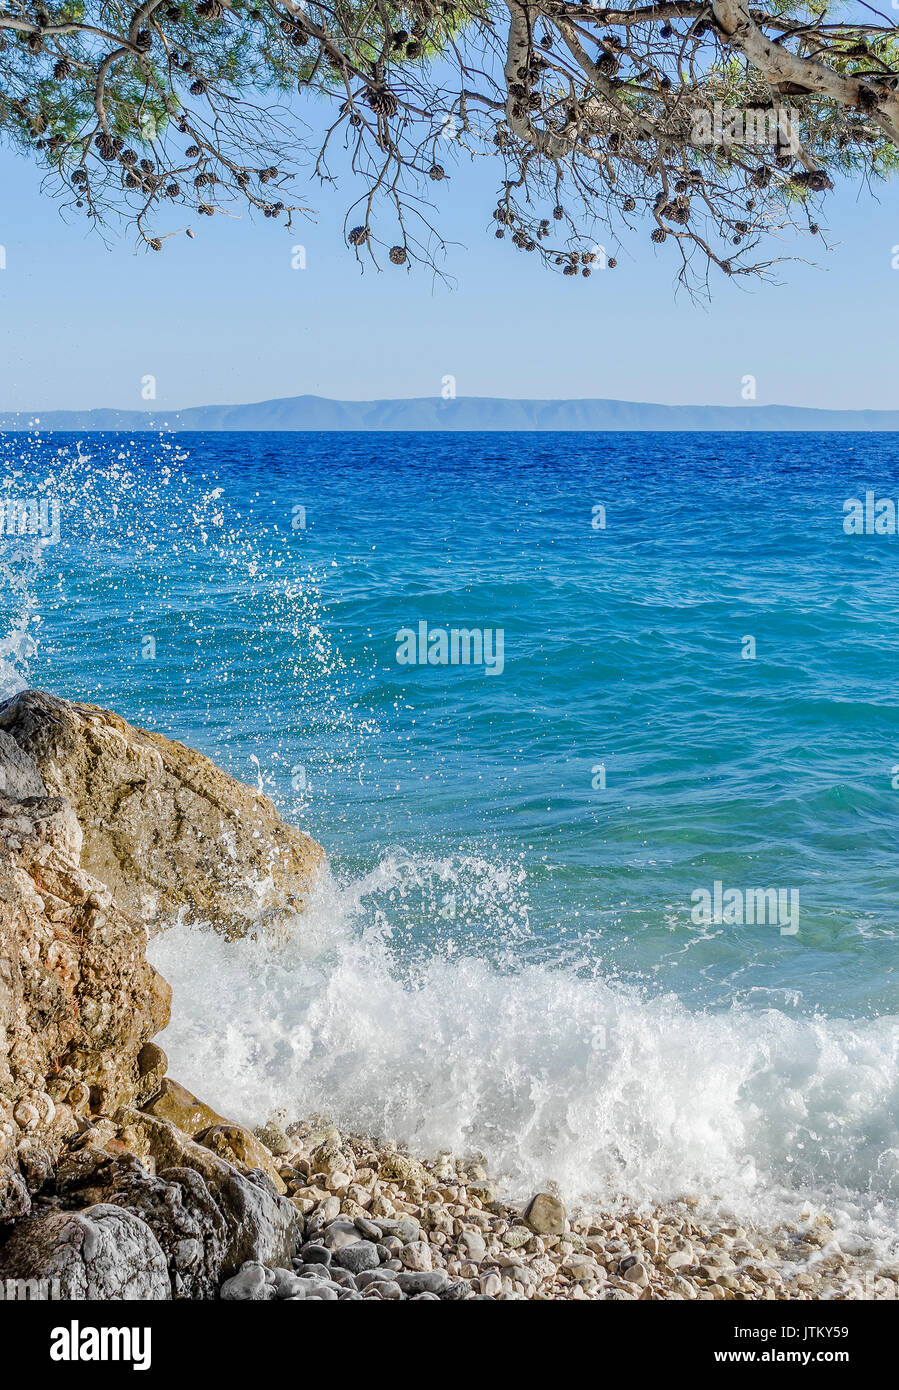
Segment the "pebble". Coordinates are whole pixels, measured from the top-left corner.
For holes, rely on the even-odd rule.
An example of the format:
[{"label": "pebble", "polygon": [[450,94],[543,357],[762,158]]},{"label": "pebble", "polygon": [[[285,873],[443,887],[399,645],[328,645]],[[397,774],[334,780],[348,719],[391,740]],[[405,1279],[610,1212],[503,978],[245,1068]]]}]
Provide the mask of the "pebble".
[{"label": "pebble", "polygon": [[319,1264],[327,1266],[331,1264],[332,1258],[332,1253],[330,1249],[320,1244],[308,1243],[301,1247],[299,1253],[303,1261],[308,1264]]},{"label": "pebble", "polygon": [[459,1243],[467,1259],[478,1264],[486,1257],[486,1243],[483,1235],[475,1231],[463,1230],[459,1238]]},{"label": "pebble", "polygon": [[444,1269],[434,1269],[427,1271],[404,1271],[396,1274],[396,1282],[403,1293],[410,1294],[425,1292],[432,1293],[441,1293],[446,1289],[449,1283],[449,1277]]},{"label": "pebble", "polygon": [[433,1265],[431,1250],[430,1246],[424,1241],[413,1241],[402,1248],[400,1255],[401,1264],[407,1269],[414,1271],[428,1271],[432,1269]]},{"label": "pebble", "polygon": [[355,1274],[359,1274],[376,1269],[380,1263],[380,1258],[377,1247],[368,1240],[360,1239],[355,1242],[339,1248],[336,1255],[337,1262],[343,1269]]},{"label": "pebble", "polygon": [[291,1269],[273,1269],[251,1262],[222,1284],[219,1295],[225,1301],[441,1300],[712,1301],[736,1299],[895,1298],[899,1266],[883,1266],[863,1250],[837,1244],[827,1214],[773,1232],[748,1229],[723,1216],[716,1221],[712,1199],[691,1196],[652,1211],[570,1212],[553,1193],[539,1192],[521,1208],[502,1203],[488,1183],[482,1159],[456,1160],[444,1154],[432,1165],[399,1153],[394,1144],[343,1135],[318,1123],[285,1126],[278,1120],[256,1134],[286,1152],[278,1154],[278,1171],[306,1226]]},{"label": "pebble", "polygon": [[362,1241],[362,1236],[354,1224],[344,1221],[334,1220],[324,1229],[323,1242],[327,1249],[331,1251],[342,1249],[352,1244]]},{"label": "pebble", "polygon": [[566,1209],[560,1200],[554,1196],[545,1192],[536,1194],[531,1200],[525,1212],[525,1220],[530,1229],[540,1235],[561,1235],[566,1228],[567,1214]]}]

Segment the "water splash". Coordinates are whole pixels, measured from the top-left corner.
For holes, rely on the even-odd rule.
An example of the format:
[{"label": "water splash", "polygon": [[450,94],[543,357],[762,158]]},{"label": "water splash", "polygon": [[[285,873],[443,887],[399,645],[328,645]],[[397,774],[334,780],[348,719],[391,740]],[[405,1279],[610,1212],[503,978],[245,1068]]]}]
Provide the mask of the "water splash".
[{"label": "water splash", "polygon": [[[284,1105],[294,1114],[327,1113],[347,1129],[400,1139],[420,1152],[484,1153],[508,1194],[518,1196],[553,1181],[571,1201],[658,1201],[693,1192],[755,1222],[795,1219],[817,1204],[828,1206],[845,1238],[889,1247],[899,1206],[899,1155],[890,1121],[899,1103],[899,1025],[894,1018],[858,1022],[789,1016],[777,1010],[691,1011],[672,995],[649,997],[590,971],[490,960],[450,935],[423,954],[401,928],[435,866],[389,854],[365,877],[341,884],[328,877],[287,943],[256,937],[228,944],[213,932],[176,927],[151,943],[152,960],[174,987],[175,1010],[163,1039],[173,1074],[219,1109],[253,1125]],[[521,929],[514,872],[460,860],[455,866],[455,890],[470,925],[512,941]]]}]

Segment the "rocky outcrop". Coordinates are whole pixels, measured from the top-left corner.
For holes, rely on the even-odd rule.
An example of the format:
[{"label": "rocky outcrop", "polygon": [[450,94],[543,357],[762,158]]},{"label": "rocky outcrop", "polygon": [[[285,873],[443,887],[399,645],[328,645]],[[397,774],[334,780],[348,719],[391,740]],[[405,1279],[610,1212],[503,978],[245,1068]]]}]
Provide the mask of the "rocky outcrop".
[{"label": "rocky outcrop", "polygon": [[61,1146],[94,1116],[141,1097],[141,1056],[145,1043],[168,1022],[170,989],[145,958],[146,929],[118,906],[108,888],[81,866],[82,834],[72,808],[62,797],[49,795],[32,760],[13,742],[0,733],[0,953],[0,1227],[27,1214],[33,1193],[47,1180]]},{"label": "rocky outcrop", "polygon": [[50,794],[69,801],[83,833],[82,867],[106,886],[120,907],[156,929],[178,912],[232,934],[242,934],[255,924],[278,921],[301,910],[324,859],[323,851],[310,837],[283,822],[268,797],[230,777],[202,755],[181,744],[132,726],[115,714],[92,705],[68,702],[38,691],[26,691],[0,705],[0,731],[31,759]]},{"label": "rocky outcrop", "polygon": [[288,885],[285,911],[296,912],[321,852],[308,838],[281,824],[270,804],[187,749],[132,728],[112,714],[30,692],[0,707],[0,1170],[0,1278],[48,1281],[58,1298],[208,1298],[248,1261],[289,1267],[303,1223],[268,1148],[166,1076],[166,1053],[151,1039],[169,1020],[170,988],[146,960],[147,917],[184,908],[230,932],[256,919],[266,894],[238,889],[255,875]]}]

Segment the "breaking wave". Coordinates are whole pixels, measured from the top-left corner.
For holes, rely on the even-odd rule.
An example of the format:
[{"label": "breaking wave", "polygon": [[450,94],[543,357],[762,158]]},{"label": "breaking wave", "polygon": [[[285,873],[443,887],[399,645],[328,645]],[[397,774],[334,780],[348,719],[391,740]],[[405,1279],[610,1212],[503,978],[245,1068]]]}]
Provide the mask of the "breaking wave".
[{"label": "breaking wave", "polygon": [[[849,1250],[858,1241],[889,1247],[899,1206],[899,1157],[893,1121],[899,1105],[899,1025],[894,1018],[848,1021],[736,1008],[721,1012],[690,1010],[673,995],[653,997],[588,970],[487,960],[450,935],[424,956],[397,926],[420,881],[434,877],[435,864],[388,853],[370,875],[340,884],[329,874],[288,940],[253,936],[230,944],[211,931],[177,925],[151,943],[151,958],[175,988],[175,1018],[162,1038],[173,1074],[222,1110],[254,1125],[284,1107],[291,1117],[321,1112],[346,1128],[405,1141],[420,1152],[483,1153],[506,1191],[519,1196],[550,1181],[571,1201],[658,1201],[686,1194],[766,1225],[826,1207]],[[467,905],[491,912],[500,934],[521,888],[509,867],[466,859],[438,866]]]}]

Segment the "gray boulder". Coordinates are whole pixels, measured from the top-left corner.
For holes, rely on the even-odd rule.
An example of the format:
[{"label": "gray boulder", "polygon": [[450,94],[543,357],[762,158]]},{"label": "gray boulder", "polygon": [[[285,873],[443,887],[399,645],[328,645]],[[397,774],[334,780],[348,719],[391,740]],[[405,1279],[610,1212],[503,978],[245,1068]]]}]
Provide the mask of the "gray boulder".
[{"label": "gray boulder", "polygon": [[165,1255],[149,1226],[133,1213],[112,1205],[98,1204],[80,1212],[53,1211],[45,1215],[32,1215],[16,1224],[0,1252],[0,1278],[50,1281],[51,1296],[71,1300],[168,1300],[172,1294]]}]

